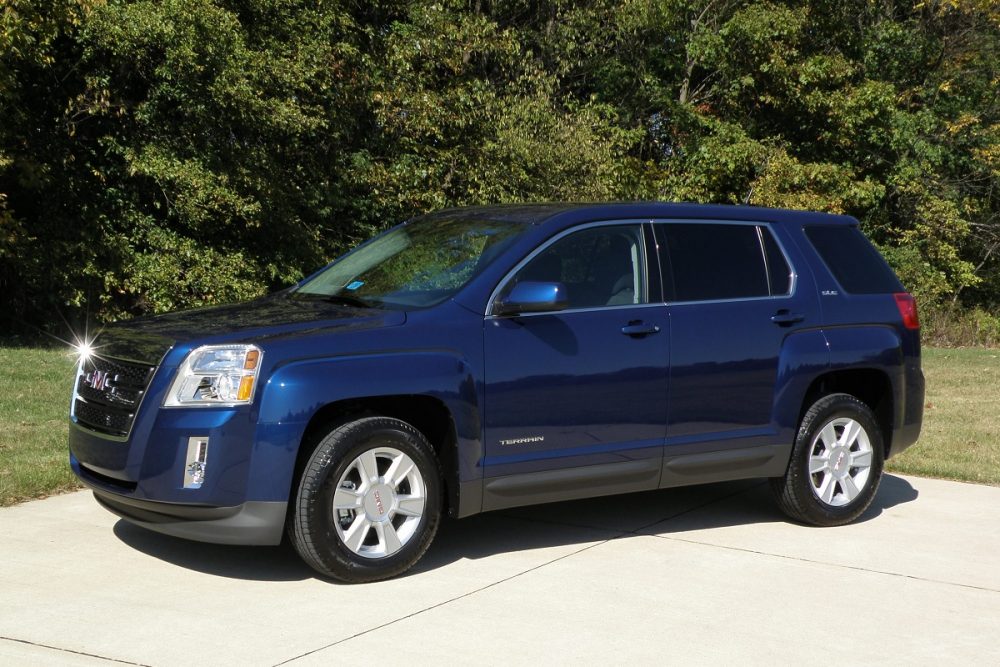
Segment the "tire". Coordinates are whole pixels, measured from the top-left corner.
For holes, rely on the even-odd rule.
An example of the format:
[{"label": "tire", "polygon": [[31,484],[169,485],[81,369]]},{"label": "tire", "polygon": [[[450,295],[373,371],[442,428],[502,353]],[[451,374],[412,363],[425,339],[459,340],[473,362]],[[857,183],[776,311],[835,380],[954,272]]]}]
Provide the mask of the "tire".
[{"label": "tire", "polygon": [[442,487],[439,463],[430,444],[418,430],[403,421],[385,417],[368,417],[336,427],[321,440],[303,470],[295,497],[289,532],[294,547],[305,562],[322,575],[349,583],[363,583],[397,576],[411,568],[427,550],[438,528],[442,505]]},{"label": "tire", "polygon": [[868,508],[875,496],[883,472],[884,450],[882,433],[871,409],[864,403],[849,394],[830,394],[819,399],[807,411],[800,424],[787,471],[784,477],[771,479],[771,490],[781,510],[793,519],[818,526],[836,526],[852,522]]}]

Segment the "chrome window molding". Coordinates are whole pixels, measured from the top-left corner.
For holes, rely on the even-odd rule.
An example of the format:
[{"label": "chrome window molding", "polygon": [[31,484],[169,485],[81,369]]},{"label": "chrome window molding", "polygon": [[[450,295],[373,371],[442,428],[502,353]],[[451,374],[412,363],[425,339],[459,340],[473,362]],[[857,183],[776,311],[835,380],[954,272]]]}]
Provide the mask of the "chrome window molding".
[{"label": "chrome window molding", "polygon": [[[789,299],[795,296],[798,285],[798,272],[779,236],[773,232],[772,223],[764,221],[689,219],[682,218],[672,219],[630,219],[599,221],[587,223],[564,230],[551,238],[526,256],[503,277],[491,294],[487,304],[486,319],[507,319],[511,316],[497,316],[493,311],[496,299],[516,273],[536,256],[558,241],[573,233],[594,227],[628,225],[692,224],[752,226],[766,229],[782,254],[790,270],[789,290],[785,294],[710,300],[672,301],[647,302],[635,304],[623,304],[603,307],[573,308],[556,311],[518,314],[519,318],[583,312],[592,312],[628,308],[661,307],[666,305],[675,306]],[[644,272],[648,283],[650,267],[647,244],[644,240],[643,247]],[[762,233],[758,231],[762,257],[767,271],[766,253],[763,244]]]}]

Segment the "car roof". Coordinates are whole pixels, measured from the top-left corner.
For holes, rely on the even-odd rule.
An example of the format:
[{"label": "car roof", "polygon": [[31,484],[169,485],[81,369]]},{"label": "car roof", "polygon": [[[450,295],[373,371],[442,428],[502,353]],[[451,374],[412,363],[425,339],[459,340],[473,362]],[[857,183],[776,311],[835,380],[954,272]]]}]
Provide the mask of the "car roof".
[{"label": "car roof", "polygon": [[694,219],[751,221],[804,224],[858,224],[856,219],[849,216],[805,211],[798,211],[751,206],[658,202],[616,202],[612,203],[533,203],[451,208],[432,213],[424,217],[437,219],[476,218],[500,222],[561,227],[582,222],[618,219]]}]

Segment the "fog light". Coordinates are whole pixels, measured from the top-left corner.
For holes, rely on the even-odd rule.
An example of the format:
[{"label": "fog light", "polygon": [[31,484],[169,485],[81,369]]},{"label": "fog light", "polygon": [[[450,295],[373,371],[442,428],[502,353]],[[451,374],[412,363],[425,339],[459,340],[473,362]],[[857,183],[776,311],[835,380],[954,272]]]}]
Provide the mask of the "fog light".
[{"label": "fog light", "polygon": [[184,482],[183,487],[187,489],[199,489],[203,484],[205,479],[207,454],[208,448],[208,437],[190,437],[188,441],[187,453],[184,474]]}]

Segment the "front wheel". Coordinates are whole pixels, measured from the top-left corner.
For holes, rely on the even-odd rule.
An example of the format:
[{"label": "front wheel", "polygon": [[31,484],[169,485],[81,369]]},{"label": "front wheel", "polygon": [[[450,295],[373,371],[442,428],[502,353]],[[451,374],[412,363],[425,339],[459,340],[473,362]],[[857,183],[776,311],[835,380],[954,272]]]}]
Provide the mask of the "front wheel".
[{"label": "front wheel", "polygon": [[374,581],[398,575],[412,567],[430,546],[440,520],[442,489],[439,466],[432,447],[421,433],[405,422],[385,417],[370,417],[351,422],[333,430],[319,443],[302,473],[289,532],[296,549],[305,562],[323,575],[351,583]]},{"label": "front wheel", "polygon": [[799,428],[788,468],[784,477],[770,480],[772,492],[781,509],[793,519],[820,526],[842,525],[854,520],[868,508],[875,496],[883,469],[884,449],[881,431],[871,410],[866,404],[849,394],[831,394],[816,401],[805,414]]}]

